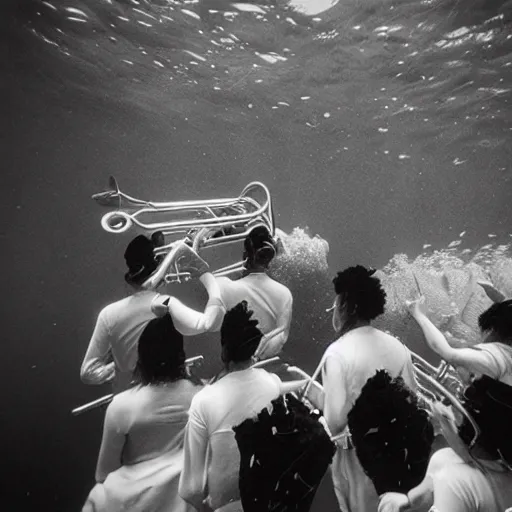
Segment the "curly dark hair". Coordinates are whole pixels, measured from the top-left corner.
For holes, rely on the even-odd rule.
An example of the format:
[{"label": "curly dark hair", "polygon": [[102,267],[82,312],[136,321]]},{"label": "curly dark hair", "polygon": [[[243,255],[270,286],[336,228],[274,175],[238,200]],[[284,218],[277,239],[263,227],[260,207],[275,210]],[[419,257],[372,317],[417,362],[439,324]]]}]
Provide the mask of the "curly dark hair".
[{"label": "curly dark hair", "polygon": [[249,360],[254,354],[258,347],[263,335],[258,326],[258,320],[252,319],[253,311],[249,310],[247,301],[242,301],[228,311],[224,317],[223,323],[221,329],[221,343],[223,350],[223,356],[227,361],[240,362]]},{"label": "curly dark hair", "polygon": [[187,378],[185,366],[185,355],[183,337],[175,328],[170,313],[165,316],[153,319],[147,325],[139,338],[138,347],[138,358],[135,373],[143,385],[161,384]]},{"label": "curly dark hair", "polygon": [[505,300],[505,301],[493,304],[479,316],[478,321],[479,326],[482,332],[493,332],[498,336],[501,342],[511,345],[512,343],[512,300]]},{"label": "curly dark hair", "polygon": [[379,279],[373,275],[376,271],[373,269],[367,269],[360,265],[345,269],[337,274],[333,281],[335,293],[340,296],[340,307],[345,306],[348,316],[356,320],[370,321],[384,313],[384,309],[386,302],[386,293],[383,288]]}]

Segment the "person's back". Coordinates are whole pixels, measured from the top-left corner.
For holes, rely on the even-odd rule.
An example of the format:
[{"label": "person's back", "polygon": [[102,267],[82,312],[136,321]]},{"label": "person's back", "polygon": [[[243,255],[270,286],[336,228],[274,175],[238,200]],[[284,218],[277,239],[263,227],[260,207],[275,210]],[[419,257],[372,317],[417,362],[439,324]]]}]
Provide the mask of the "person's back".
[{"label": "person's back", "polygon": [[272,357],[280,353],[289,336],[293,304],[292,294],[287,287],[271,278],[266,273],[270,264],[276,253],[276,243],[265,226],[256,226],[249,234],[244,241],[244,252],[246,275],[239,280],[233,281],[225,277],[216,278],[224,307],[229,310],[242,301],[246,301],[259,323],[259,328],[264,336],[255,354],[256,358],[263,359]]},{"label": "person's back", "polygon": [[187,307],[176,298],[168,295],[162,296],[155,291],[143,289],[144,284],[147,279],[158,266],[161,257],[154,256],[157,241],[164,236],[157,231],[150,239],[142,235],[137,236],[128,246],[125,253],[125,259],[129,269],[125,276],[126,283],[134,290],[131,295],[106,306],[99,314],[94,331],[81,367],[81,380],[87,384],[97,385],[112,381],[115,394],[130,388],[137,359],[137,347],[140,336],[149,322],[157,317],[171,314],[178,330],[185,335],[199,334],[209,329],[224,313],[216,280],[211,274],[201,273],[207,265],[197,254],[184,243],[177,249],[176,258],[189,257],[188,265],[179,267],[195,271],[206,288],[210,299],[203,314]]},{"label": "person's back", "polygon": [[338,333],[339,338],[327,348],[322,364],[322,378],[324,385],[324,415],[330,430],[338,446],[332,465],[333,483],[340,508],[347,512],[370,512],[377,509],[378,498],[374,485],[364,472],[354,449],[348,426],[348,417],[365,384],[380,370],[385,370],[392,378],[401,375],[406,385],[415,390],[415,382],[411,357],[408,349],[395,338],[371,326],[371,322],[385,311],[386,295],[379,279],[374,276],[375,271],[358,265],[339,272],[333,281],[336,297],[332,308],[333,312],[332,322],[334,330]]},{"label": "person's back", "polygon": [[233,281],[225,277],[219,277],[217,280],[221,293],[222,300],[227,310],[232,308],[243,300],[248,301],[248,307],[254,312],[254,316],[259,322],[259,327],[263,334],[267,334],[276,328],[280,317],[288,314],[292,307],[292,295],[289,289],[282,284],[274,280],[264,273],[252,273],[238,280]]},{"label": "person's back", "polygon": [[141,286],[144,282],[158,266],[159,260],[154,254],[155,247],[162,244],[163,235],[157,231],[150,239],[142,235],[135,237],[127,246],[124,256],[128,269],[125,275],[125,281],[132,289],[132,294],[103,308],[99,315],[87,350],[82,363],[80,373],[81,380],[87,384],[97,385],[113,381],[113,389],[115,393],[121,392],[129,387],[137,359],[137,346],[139,338],[147,324],[156,317],[151,310],[151,303],[157,294],[153,291],[144,290]]},{"label": "person's back", "polygon": [[193,384],[190,380],[183,379],[164,386],[139,386],[123,392],[115,396],[112,403],[114,413],[119,420],[118,427],[123,426],[126,437],[125,445],[123,451],[123,463],[129,465],[177,452],[182,448],[185,427],[188,420],[188,411],[193,397],[201,388]]},{"label": "person's back", "polygon": [[121,512],[127,510],[134,512],[183,512],[191,510],[178,495],[179,476],[182,470],[184,433],[188,416],[187,412],[194,396],[201,388],[196,386],[189,380],[185,364],[185,353],[183,349],[183,336],[176,329],[170,315],[150,320],[140,336],[137,348],[138,359],[135,372],[140,385],[120,393],[115,396],[106,411],[102,441],[96,469],[96,486],[91,490],[82,512]]},{"label": "person's back", "polygon": [[464,462],[451,448],[443,448],[435,453],[432,457],[427,472],[433,480],[434,502],[433,512],[504,512],[506,508],[512,506],[512,473],[499,466],[496,462],[488,461],[479,461],[486,468],[485,472]]},{"label": "person's back", "polygon": [[[100,339],[106,340],[110,348],[116,371],[113,386],[116,391],[127,389],[132,379],[137,360],[137,346],[140,336],[147,325],[155,316],[151,309],[151,301],[158,295],[155,291],[143,290],[106,306],[100,313],[97,324],[92,336],[90,347],[97,347],[95,340]],[[85,361],[90,360],[89,350],[84,359],[84,365],[82,369],[82,379],[87,381],[87,370],[85,366]]]},{"label": "person's back", "polygon": [[402,376],[406,385],[412,389],[416,390],[416,384],[410,351],[398,339],[380,330],[368,325],[350,331],[328,347],[325,356],[326,360],[332,356],[340,361],[344,370],[344,379],[349,401],[352,405],[358,397],[363,387],[369,378],[373,377],[378,370],[384,369],[393,377]]},{"label": "person's back", "polygon": [[218,510],[225,506],[241,508],[239,485],[240,455],[233,429],[247,419],[256,416],[283,392],[300,389],[307,381],[296,383],[282,383],[278,377],[263,370],[251,368],[253,356],[262,338],[257,319],[251,319],[252,311],[248,310],[246,301],[242,301],[226,313],[221,330],[222,359],[226,369],[226,374],[216,382],[206,387],[195,396],[190,407],[184,445],[184,467],[180,480],[179,493],[182,498],[198,510],[202,510],[205,503],[211,510]]},{"label": "person's back", "polygon": [[208,441],[209,458],[207,470],[207,484],[209,504],[215,509],[239,498],[238,483],[238,475],[240,463],[240,456],[232,428],[238,425],[248,418],[255,416],[273,400],[279,396],[280,390],[280,378],[261,369],[247,369],[230,373],[220,380],[204,389],[194,398],[190,410],[190,422],[195,422],[204,426],[205,435]]}]

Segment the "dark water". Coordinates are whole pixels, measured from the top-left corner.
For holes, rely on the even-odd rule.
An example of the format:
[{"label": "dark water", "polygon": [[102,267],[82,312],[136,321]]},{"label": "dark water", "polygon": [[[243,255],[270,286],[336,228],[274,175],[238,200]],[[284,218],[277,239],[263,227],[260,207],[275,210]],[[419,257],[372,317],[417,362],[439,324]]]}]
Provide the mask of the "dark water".
[{"label": "dark water", "polygon": [[[2,391],[3,467],[8,468],[3,495],[8,510],[76,511],[90,488],[101,432],[101,411],[72,419],[69,409],[101,394],[79,382],[78,370],[99,308],[125,294],[120,263],[128,236],[108,235],[98,225],[102,212],[89,197],[104,188],[107,176],[113,173],[128,193],[153,200],[232,197],[251,180],[262,180],[272,191],[279,227],[287,231],[304,225],[330,242],[330,272],[357,262],[381,268],[397,253],[419,256],[425,243],[442,249],[466,230],[461,248],[477,248],[488,243],[507,244],[511,233],[512,157],[512,1],[481,1],[342,0],[326,11],[311,17],[288,9],[285,1],[261,2],[258,12],[245,12],[223,0],[195,2],[125,0],[3,1],[0,10],[0,85],[1,89],[0,144],[2,155],[2,258],[4,298],[2,310],[4,371]],[[329,335],[329,325],[308,317],[307,298],[303,298],[298,314],[303,323],[290,342],[291,357],[309,369],[321,348],[298,336]],[[190,354],[212,352],[206,335],[189,344]],[[303,295],[307,292],[308,280],[297,285]],[[197,306],[205,298],[189,291]]]}]

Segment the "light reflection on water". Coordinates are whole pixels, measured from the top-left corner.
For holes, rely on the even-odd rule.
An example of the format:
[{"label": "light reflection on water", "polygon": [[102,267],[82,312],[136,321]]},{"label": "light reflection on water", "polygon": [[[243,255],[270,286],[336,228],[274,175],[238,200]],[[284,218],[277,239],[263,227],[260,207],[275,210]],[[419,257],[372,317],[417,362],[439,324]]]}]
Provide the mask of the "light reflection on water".
[{"label": "light reflection on water", "polygon": [[[218,104],[228,103],[239,110],[251,108],[256,117],[261,110],[294,109],[295,117],[302,113],[302,125],[315,129],[336,125],[342,130],[354,122],[365,128],[365,132],[381,153],[401,160],[406,151],[389,153],[385,140],[397,140],[406,131],[422,146],[428,148],[433,138],[439,139],[447,134],[447,143],[464,142],[464,134],[471,130],[476,134],[483,123],[494,121],[501,133],[481,139],[490,141],[489,145],[475,141],[481,147],[495,148],[510,136],[509,94],[512,81],[511,56],[510,12],[486,12],[482,6],[473,13],[477,23],[459,25],[468,17],[444,0],[410,4],[406,2],[307,2],[267,4],[239,3],[225,0],[180,2],[114,1],[93,2],[76,1],[74,6],[62,6],[46,1],[37,2],[36,15],[28,25],[39,38],[73,58],[66,67],[89,65],[108,69],[110,78],[126,89],[134,84],[132,92],[137,96],[137,84],[152,85],[156,103],[169,91],[169,83],[187,96],[194,94]],[[359,114],[345,123],[340,112],[356,106]],[[396,133],[382,122],[397,123],[410,128]],[[209,115],[200,100],[193,114]],[[316,106],[304,109],[304,96],[315,99]],[[453,155],[452,161],[467,162],[467,155]],[[450,135],[450,126],[456,128],[458,135]],[[373,119],[379,119],[379,125],[371,129]]]}]

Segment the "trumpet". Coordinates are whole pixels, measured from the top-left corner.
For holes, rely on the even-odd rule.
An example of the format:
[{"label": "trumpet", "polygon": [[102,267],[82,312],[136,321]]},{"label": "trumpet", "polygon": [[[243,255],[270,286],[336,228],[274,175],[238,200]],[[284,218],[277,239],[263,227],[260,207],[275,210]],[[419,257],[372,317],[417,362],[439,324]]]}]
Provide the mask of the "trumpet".
[{"label": "trumpet", "polygon": [[[275,227],[271,196],[268,188],[261,182],[250,182],[236,198],[163,202],[154,202],[135,198],[121,191],[115,177],[110,177],[108,190],[91,196],[99,205],[110,207],[115,206],[116,210],[105,214],[100,223],[105,231],[116,234],[123,233],[134,227],[143,232],[161,231],[164,237],[164,244],[155,249],[155,256],[163,258],[157,269],[142,286],[148,289],[154,289],[163,282],[179,282],[190,278],[190,274],[179,270],[176,259],[181,244],[185,243],[191,246],[196,252],[202,249],[235,243],[244,239],[254,227],[264,225],[274,237]],[[244,270],[244,261],[240,261],[213,271],[214,276],[227,275]]]}]

